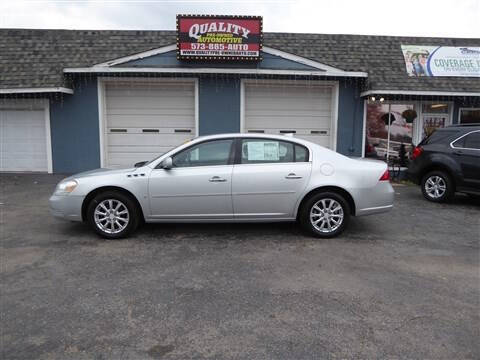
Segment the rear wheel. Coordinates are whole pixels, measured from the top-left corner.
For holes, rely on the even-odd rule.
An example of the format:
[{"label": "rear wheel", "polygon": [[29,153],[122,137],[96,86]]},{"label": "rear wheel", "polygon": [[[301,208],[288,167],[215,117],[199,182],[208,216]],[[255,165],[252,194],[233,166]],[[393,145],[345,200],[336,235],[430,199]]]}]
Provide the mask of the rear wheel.
[{"label": "rear wheel", "polygon": [[452,180],[450,176],[445,172],[436,170],[428,173],[422,178],[421,185],[423,196],[428,200],[434,202],[443,202],[447,201],[451,199],[454,193],[454,185]]},{"label": "rear wheel", "polygon": [[105,238],[110,239],[117,239],[125,237],[132,233],[137,227],[139,222],[138,213],[134,201],[128,196],[116,191],[107,191],[97,195],[90,203],[87,210],[87,218],[90,225],[96,233]]},{"label": "rear wheel", "polygon": [[344,198],[339,194],[332,192],[322,192],[314,195],[308,199],[302,207],[300,214],[299,220],[303,228],[311,234],[320,238],[329,238],[337,236],[344,231],[348,223],[350,212],[349,206]]}]

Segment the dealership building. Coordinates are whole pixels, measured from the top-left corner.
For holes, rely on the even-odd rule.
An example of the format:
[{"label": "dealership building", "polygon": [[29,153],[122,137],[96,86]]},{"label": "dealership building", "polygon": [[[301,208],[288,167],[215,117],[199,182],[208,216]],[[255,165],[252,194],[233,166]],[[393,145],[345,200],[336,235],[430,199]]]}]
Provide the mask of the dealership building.
[{"label": "dealership building", "polygon": [[[372,146],[377,156],[396,156],[398,144],[417,143],[431,128],[457,123],[480,122],[480,39],[438,38],[282,33],[263,33],[258,18],[184,18],[187,27],[197,20],[204,23],[217,21],[217,27],[182,31],[179,23],[177,31],[113,31],[0,29],[0,112],[1,146],[0,171],[28,171],[71,173],[102,167],[128,167],[139,161],[151,159],[196,136],[220,133],[243,132],[257,134],[293,134],[349,156],[365,156]],[[242,33],[240,25],[227,28],[225,24],[247,21]],[[406,120],[405,110],[414,110],[414,118]],[[237,42],[244,44],[239,47],[226,46]]]}]

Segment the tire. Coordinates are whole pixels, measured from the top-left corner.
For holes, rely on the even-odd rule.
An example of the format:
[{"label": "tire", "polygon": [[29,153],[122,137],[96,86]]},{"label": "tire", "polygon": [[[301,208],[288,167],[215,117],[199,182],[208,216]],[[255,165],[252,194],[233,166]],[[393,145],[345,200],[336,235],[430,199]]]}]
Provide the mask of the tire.
[{"label": "tire", "polygon": [[[300,210],[299,219],[301,225],[307,232],[316,237],[321,238],[331,238],[337,236],[343,232],[347,226],[350,215],[350,209],[346,200],[340,195],[334,192],[322,192],[314,195],[307,199]],[[335,219],[342,221],[335,225]],[[326,210],[326,214],[322,212]]]},{"label": "tire", "polygon": [[436,170],[430,172],[423,176],[420,186],[421,184],[422,193],[425,198],[430,201],[439,203],[444,202],[451,200],[454,194],[455,190],[453,181],[449,174],[443,171]]},{"label": "tire", "polygon": [[[127,237],[139,226],[139,219],[137,206],[130,196],[117,191],[105,191],[95,196],[87,207],[87,221],[96,233],[102,237],[108,239],[118,239]],[[114,211],[113,214],[109,212]],[[111,229],[113,225],[113,232]]]}]

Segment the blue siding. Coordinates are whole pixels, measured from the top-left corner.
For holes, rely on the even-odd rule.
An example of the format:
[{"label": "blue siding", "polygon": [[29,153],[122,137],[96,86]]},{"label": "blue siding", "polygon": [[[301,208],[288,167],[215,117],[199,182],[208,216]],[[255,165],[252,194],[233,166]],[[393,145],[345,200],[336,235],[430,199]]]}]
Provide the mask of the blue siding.
[{"label": "blue siding", "polygon": [[337,152],[350,156],[362,156],[362,148],[364,101],[360,96],[360,90],[355,83],[348,79],[340,80],[339,89],[338,119],[337,130]]},{"label": "blue siding", "polygon": [[223,133],[240,132],[240,78],[231,78],[212,76],[214,77],[201,77],[199,80],[199,135],[205,135]]},{"label": "blue siding", "polygon": [[96,78],[91,78],[85,81],[85,78],[75,84],[75,91],[74,95],[66,95],[61,98],[50,100],[50,115],[53,170],[56,173],[74,173],[100,167],[100,155],[98,109],[97,82]]}]

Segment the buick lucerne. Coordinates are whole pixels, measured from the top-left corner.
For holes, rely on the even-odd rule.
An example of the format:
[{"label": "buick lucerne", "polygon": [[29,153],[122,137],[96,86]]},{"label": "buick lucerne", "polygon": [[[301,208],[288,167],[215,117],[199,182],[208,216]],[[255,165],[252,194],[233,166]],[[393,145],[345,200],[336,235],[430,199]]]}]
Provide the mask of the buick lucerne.
[{"label": "buick lucerne", "polygon": [[292,137],[251,133],[247,134],[227,134],[199,137],[172,150],[149,162],[136,163],[136,167],[125,169],[99,169],[74,175],[61,181],[50,199],[50,211],[55,216],[74,221],[85,221],[102,237],[113,239],[129,236],[142,222],[259,222],[298,221],[305,230],[317,237],[332,237],[338,235],[346,228],[350,216],[359,216],[385,212],[393,207],[394,192],[390,183],[387,165],[381,161],[350,158],[308,141]]}]

